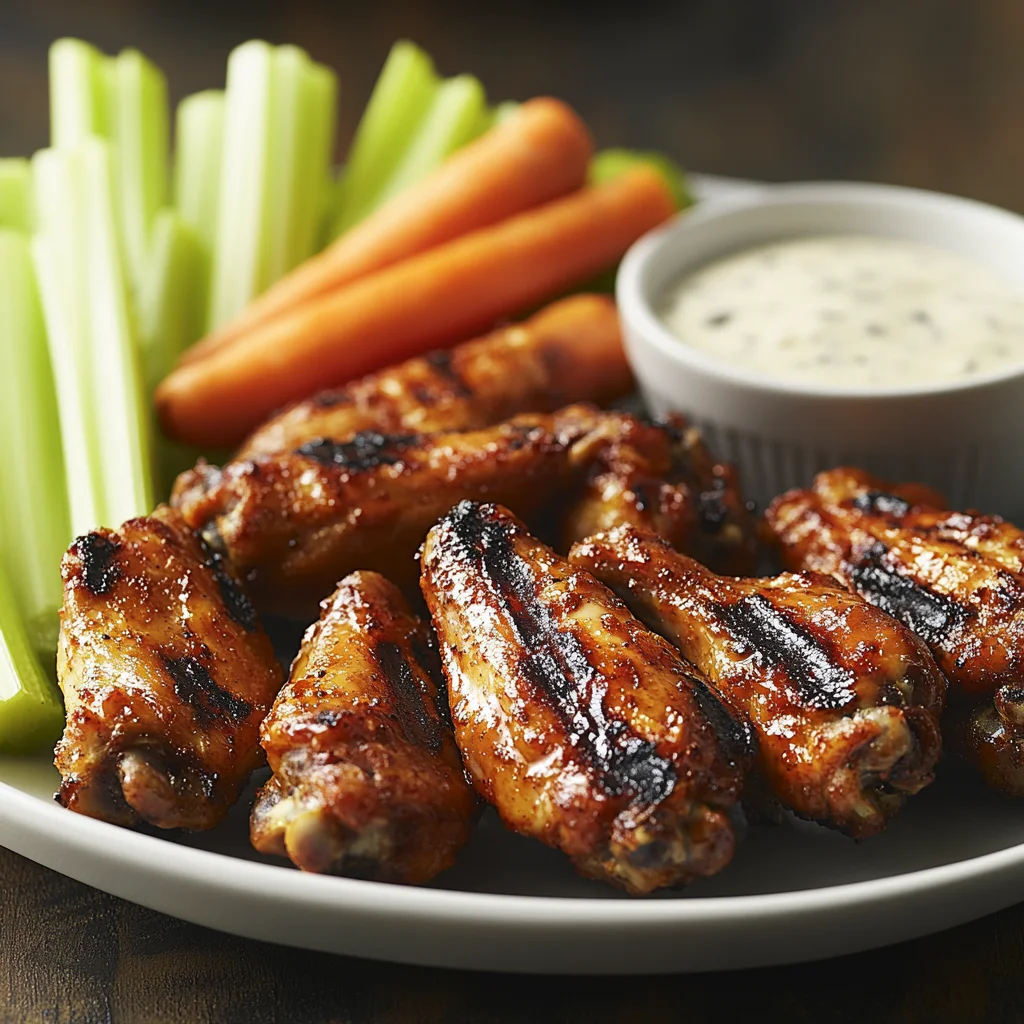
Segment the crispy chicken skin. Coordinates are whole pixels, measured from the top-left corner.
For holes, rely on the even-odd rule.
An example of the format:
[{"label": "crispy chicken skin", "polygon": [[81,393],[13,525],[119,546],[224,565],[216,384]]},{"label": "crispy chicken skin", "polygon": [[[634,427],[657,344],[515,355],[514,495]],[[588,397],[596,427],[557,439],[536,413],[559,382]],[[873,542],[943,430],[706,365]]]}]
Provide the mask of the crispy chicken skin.
[{"label": "crispy chicken skin", "polygon": [[523,323],[502,328],[482,338],[396,365],[338,389],[323,392],[296,404],[270,420],[247,439],[237,457],[243,461],[262,454],[285,453],[321,437],[343,443],[366,431],[387,435],[423,434],[482,428],[524,412],[551,412],[572,402],[587,401],[602,403],[626,394],[632,383],[621,345],[615,302],[606,296],[580,295],[554,304]]},{"label": "crispy chicken skin", "polygon": [[640,894],[718,872],[731,858],[735,841],[727,809],[736,801],[751,754],[749,734],[733,720],[699,674],[685,665],[668,643],[646,629],[608,589],[529,535],[523,525],[500,505],[463,502],[432,529],[424,546],[422,588],[438,635],[458,744],[475,785],[511,828],[565,851],[580,872]]},{"label": "crispy chicken skin", "polygon": [[802,817],[818,820],[859,839],[880,831],[905,799],[929,783],[942,747],[938,721],[944,705],[946,683],[923,642],[900,623],[827,577],[814,574],[784,574],[772,579],[743,579],[719,576],[669,546],[662,538],[626,526],[575,545],[569,559],[614,589],[640,619],[669,639],[706,677],[726,702],[748,715],[757,733],[760,769],[779,801]]},{"label": "crispy chicken skin", "polygon": [[251,819],[251,840],[260,852],[287,856],[302,869],[413,884],[425,882],[452,865],[456,855],[469,836],[477,801],[465,777],[447,713],[446,701],[431,673],[436,657],[427,625],[412,615],[399,589],[375,573],[357,572],[345,578],[331,597],[323,603],[321,617],[307,632],[286,684],[261,729],[262,743],[274,775],[257,796]]},{"label": "crispy chicken skin", "polygon": [[130,520],[117,531],[98,530],[76,539],[63,559],[64,598],[58,654],[58,675],[67,710],[66,728],[56,751],[56,765],[63,777],[58,799],[72,810],[126,826],[145,823],[164,828],[209,829],[224,817],[254,768],[262,762],[257,731],[282,682],[283,672],[232,569],[192,531],[176,511],[161,506],[150,516]]},{"label": "crispy chicken skin", "polygon": [[811,490],[790,492],[776,499],[766,513],[767,522],[780,544],[788,567],[836,574],[869,601],[906,623],[928,644],[953,687],[967,694],[990,695],[1003,685],[1024,680],[1024,533],[998,517],[947,511],[940,505],[922,504],[930,496],[919,489],[896,488],[855,469],[837,469],[818,475]]},{"label": "crispy chicken skin", "polygon": [[571,503],[565,520],[564,551],[579,540],[615,526],[629,524],[657,533],[679,550],[685,551],[718,571],[733,574],[752,573],[756,567],[756,535],[752,518],[742,497],[734,467],[714,462],[697,429],[688,427],[682,417],[674,416],[654,422],[622,413],[608,413],[573,449],[573,461],[586,468],[581,494]]},{"label": "crispy chicken skin", "polygon": [[[482,430],[417,437],[360,434],[346,444],[316,440],[290,453],[231,463],[222,470],[202,465],[179,478],[173,499],[187,521],[236,566],[259,609],[295,618],[310,617],[341,576],[360,568],[371,569],[414,591],[418,577],[417,551],[431,525],[463,499],[488,497],[508,504],[529,518],[566,487],[573,473],[568,451],[581,427],[571,406],[563,418],[528,414]],[[580,412],[584,424],[594,412]]]},{"label": "crispy chicken skin", "polygon": [[951,744],[973,761],[991,785],[1015,795],[1024,795],[1024,735],[1020,731],[1018,709],[1024,702],[1024,533],[999,517],[945,510],[941,496],[915,485],[891,485],[858,470],[841,468],[818,475],[811,489],[784,494],[767,509],[766,518],[789,566],[833,573],[867,599],[901,620],[926,642],[951,684],[951,697],[982,704],[971,710],[956,709],[951,717]]}]

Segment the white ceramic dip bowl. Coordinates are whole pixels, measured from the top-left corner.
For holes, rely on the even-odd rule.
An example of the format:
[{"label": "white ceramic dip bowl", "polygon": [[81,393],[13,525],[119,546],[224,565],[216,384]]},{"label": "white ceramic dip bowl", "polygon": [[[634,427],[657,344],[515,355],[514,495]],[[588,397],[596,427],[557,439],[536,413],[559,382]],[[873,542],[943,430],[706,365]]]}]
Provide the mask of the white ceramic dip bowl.
[{"label": "white ceramic dip bowl", "polygon": [[939,247],[986,267],[1024,293],[1024,217],[974,201],[907,188],[857,183],[805,183],[767,187],[705,202],[637,242],[624,259],[616,283],[627,353],[646,404],[656,414],[681,411],[702,430],[715,455],[738,464],[746,492],[762,506],[787,488],[807,486],[816,472],[839,465],[854,465],[893,481],[920,481],[943,491],[953,508],[973,508],[1024,519],[1024,365],[950,383],[872,388],[795,383],[766,378],[698,351],[673,335],[658,314],[665,296],[685,275],[732,253],[792,237],[846,234],[885,236]]}]

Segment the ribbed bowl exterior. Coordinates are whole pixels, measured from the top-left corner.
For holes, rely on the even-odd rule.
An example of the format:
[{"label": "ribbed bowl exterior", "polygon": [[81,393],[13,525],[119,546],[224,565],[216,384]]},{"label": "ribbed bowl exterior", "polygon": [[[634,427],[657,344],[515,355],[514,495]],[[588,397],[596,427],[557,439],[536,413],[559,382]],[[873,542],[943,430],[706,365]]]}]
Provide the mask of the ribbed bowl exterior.
[{"label": "ribbed bowl exterior", "polygon": [[729,252],[788,236],[847,232],[902,237],[944,247],[981,262],[1024,289],[1024,218],[978,203],[915,190],[859,184],[810,184],[765,188],[731,200],[708,203],[638,242],[623,261],[617,288],[626,349],[646,405],[654,413],[682,412],[702,430],[715,455],[738,465],[746,494],[762,507],[787,489],[808,486],[816,472],[842,465],[857,466],[889,480],[923,482],[943,492],[952,507],[993,512],[1024,522],[1024,368],[959,386],[856,393],[824,388],[819,390],[764,380],[717,362],[670,335],[656,313],[664,291],[693,268]]}]

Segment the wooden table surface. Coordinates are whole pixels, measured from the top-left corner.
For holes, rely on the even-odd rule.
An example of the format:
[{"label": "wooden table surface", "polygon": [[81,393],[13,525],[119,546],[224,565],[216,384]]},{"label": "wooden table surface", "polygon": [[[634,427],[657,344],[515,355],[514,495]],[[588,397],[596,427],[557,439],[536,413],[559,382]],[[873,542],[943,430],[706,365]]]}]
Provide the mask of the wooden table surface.
[{"label": "wooden table surface", "polygon": [[328,1024],[433,1024],[437,1022],[564,1024],[683,1021],[687,1024],[728,1024],[761,1020],[803,1024],[999,1024],[1024,1021],[1024,906],[921,940],[855,956],[806,965],[719,974],[594,979],[487,974],[407,967],[295,950],[232,937],[173,919],[91,889],[0,849],[0,1001],[7,992],[4,1022],[173,1024]]},{"label": "wooden table surface", "polygon": [[[703,171],[771,180],[816,177],[876,179],[949,190],[1024,210],[1024,8],[1020,0],[815,0],[637,0],[600,9],[529,0],[506,6],[455,0],[355,5],[302,0],[284,4],[253,0],[244,7],[186,0],[36,1],[0,0],[0,156],[27,153],[46,143],[45,50],[57,34],[82,35],[110,51],[135,44],[167,70],[173,98],[221,83],[228,48],[251,36],[298,43],[342,72],[341,139],[347,139],[391,40],[406,35],[429,49],[446,75],[464,69],[479,73],[495,99],[551,92],[577,105],[601,143],[659,147]],[[402,967],[302,952],[220,935],[106,896],[0,849],[0,1021],[75,1024],[98,1022],[433,1022],[686,1020],[688,1024],[763,1019],[796,1022],[1018,1022],[1024,1018],[1024,906],[954,930],[893,948],[818,964],[716,975],[614,979],[510,977]]]}]

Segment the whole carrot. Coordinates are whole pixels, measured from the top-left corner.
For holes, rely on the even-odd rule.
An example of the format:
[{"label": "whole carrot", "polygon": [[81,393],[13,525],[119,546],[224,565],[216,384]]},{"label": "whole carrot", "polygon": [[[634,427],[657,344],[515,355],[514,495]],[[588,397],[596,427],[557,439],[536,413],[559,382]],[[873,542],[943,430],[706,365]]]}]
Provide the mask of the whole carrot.
[{"label": "whole carrot", "polygon": [[561,293],[614,263],[639,236],[672,216],[676,207],[662,176],[643,165],[601,185],[594,186],[464,236],[357,281],[335,293],[313,299],[255,329],[242,340],[174,371],[159,387],[155,398],[163,427],[170,436],[201,445],[232,447],[276,408],[328,386],[339,385],[370,371],[435,347],[460,341],[507,317]]},{"label": "whole carrot", "polygon": [[524,103],[510,118],[460,150],[421,181],[402,191],[352,228],[321,253],[304,262],[247,307],[239,316],[186,352],[183,363],[201,359],[282,312],[400,260],[578,189],[585,181],[593,146],[586,126],[568,106],[554,98],[538,98]]}]

